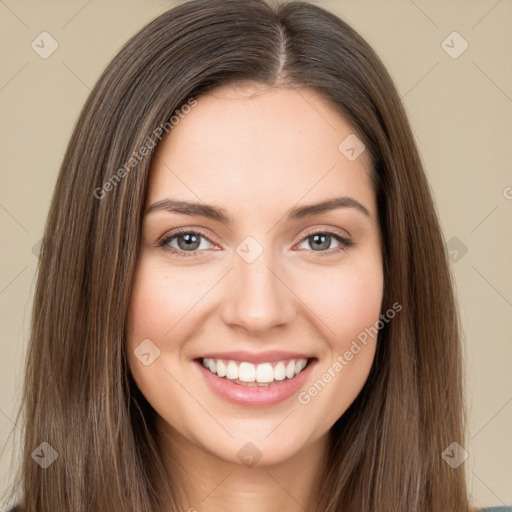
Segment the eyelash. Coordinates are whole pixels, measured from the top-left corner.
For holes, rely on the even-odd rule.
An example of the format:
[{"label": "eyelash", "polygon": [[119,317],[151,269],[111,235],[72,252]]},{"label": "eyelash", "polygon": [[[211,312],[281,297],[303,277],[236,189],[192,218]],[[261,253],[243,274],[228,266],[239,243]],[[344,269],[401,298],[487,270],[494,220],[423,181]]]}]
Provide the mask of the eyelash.
[{"label": "eyelash", "polygon": [[[181,229],[165,237],[158,242],[158,246],[163,250],[171,253],[179,257],[197,257],[197,252],[203,252],[201,251],[188,251],[178,250],[168,245],[170,241],[182,234],[190,234],[199,235],[205,239],[210,243],[215,245],[206,234],[198,230]],[[312,230],[314,231],[307,232],[303,238],[297,243],[301,243],[311,236],[318,234],[324,234],[329,235],[336,239],[341,245],[337,248],[333,250],[318,252],[318,256],[322,257],[334,255],[346,250],[355,245],[353,241],[339,234],[338,232],[329,230]]]}]

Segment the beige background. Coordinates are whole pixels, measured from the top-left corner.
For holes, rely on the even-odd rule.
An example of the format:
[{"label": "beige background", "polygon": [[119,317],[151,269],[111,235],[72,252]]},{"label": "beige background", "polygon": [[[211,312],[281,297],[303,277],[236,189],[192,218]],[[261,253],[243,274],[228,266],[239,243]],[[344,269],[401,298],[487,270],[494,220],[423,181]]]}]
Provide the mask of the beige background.
[{"label": "beige background", "polygon": [[[508,1],[353,1],[317,0],[317,4],[328,8],[349,22],[371,44],[387,66],[404,101],[435,196],[456,279],[465,334],[469,419],[466,468],[473,500],[478,506],[512,504],[512,341],[510,332],[512,325],[512,75],[512,3]],[[1,339],[0,350],[0,448],[5,445],[11,430],[22,432],[12,421],[19,399],[22,363],[26,345],[37,258],[37,250],[57,174],[74,122],[95,80],[123,43],[147,22],[174,4],[162,1],[46,1],[0,0],[1,67],[0,74],[1,155],[0,222],[1,263],[0,286]],[[42,31],[48,31],[60,46],[51,56],[43,60],[30,46]],[[458,58],[451,58],[440,44],[455,30],[470,44]],[[7,448],[0,463],[0,493],[5,489],[11,451]],[[447,41],[457,51],[462,40]]]}]

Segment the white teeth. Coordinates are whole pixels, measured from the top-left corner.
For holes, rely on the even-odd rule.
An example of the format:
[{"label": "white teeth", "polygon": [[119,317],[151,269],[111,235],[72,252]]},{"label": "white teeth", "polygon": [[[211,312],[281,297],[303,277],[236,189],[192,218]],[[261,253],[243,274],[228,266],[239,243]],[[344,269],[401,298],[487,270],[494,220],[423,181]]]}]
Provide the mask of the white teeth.
[{"label": "white teeth", "polygon": [[228,366],[227,364],[226,378],[229,379],[234,380],[238,379],[239,371],[238,369],[238,365],[233,361],[229,361]]},{"label": "white teeth", "polygon": [[287,378],[293,378],[293,377],[295,373],[295,361],[291,360],[286,367],[285,374]]},{"label": "white teeth", "polygon": [[286,376],[285,370],[285,366],[283,362],[278,362],[274,369],[274,379],[280,381],[280,380],[284,380]]},{"label": "white teeth", "polygon": [[239,379],[244,382],[255,382],[256,378],[256,368],[252,363],[242,362],[239,366]]},{"label": "white teeth", "polygon": [[270,363],[266,363],[257,365],[256,380],[257,382],[264,383],[272,382],[274,379],[274,371]]},{"label": "white teeth", "polygon": [[220,377],[224,377],[226,374],[226,366],[222,360],[217,360],[216,365],[217,375]]},{"label": "white teeth", "polygon": [[269,362],[256,365],[248,362],[241,362],[218,360],[204,358],[201,363],[213,373],[230,380],[239,381],[239,383],[249,383],[268,384],[274,381],[280,381],[286,378],[290,379],[301,372],[307,365],[307,359],[303,359],[284,361],[280,361],[274,366]]},{"label": "white teeth", "polygon": [[295,374],[298,374],[306,366],[307,360],[298,360],[295,365]]}]

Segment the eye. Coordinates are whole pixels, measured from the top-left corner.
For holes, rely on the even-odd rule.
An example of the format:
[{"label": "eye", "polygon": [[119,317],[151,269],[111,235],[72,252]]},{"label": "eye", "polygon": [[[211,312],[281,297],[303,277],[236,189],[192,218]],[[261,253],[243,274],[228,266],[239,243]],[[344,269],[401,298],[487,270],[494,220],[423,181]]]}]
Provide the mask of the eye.
[{"label": "eye", "polygon": [[[207,243],[213,244],[205,234],[197,231],[184,229],[177,231],[166,237],[159,243],[159,247],[176,255],[182,257],[195,256],[196,249],[205,249],[204,244],[202,244],[202,239],[207,241]],[[171,244],[176,240],[177,247]]]},{"label": "eye", "polygon": [[[342,251],[346,250],[354,245],[353,241],[336,231],[324,230],[322,231],[318,231],[310,232],[301,242],[301,244],[307,244],[313,248],[313,252],[317,252],[319,256],[326,256],[336,254]],[[335,249],[328,251],[323,249],[329,249],[329,247],[334,239],[339,244]]]},{"label": "eye", "polygon": [[[206,245],[210,244],[214,245],[208,237],[202,232],[188,229],[182,229],[162,238],[158,245],[164,250],[172,253],[180,257],[196,257],[199,249],[206,249],[211,248],[202,243],[202,239],[206,241]],[[327,256],[335,254],[348,249],[354,245],[353,241],[336,231],[326,230],[309,232],[306,237],[302,239],[299,245],[306,243],[312,247],[312,252],[318,253],[318,256]],[[332,250],[328,250],[333,240],[337,242],[338,246]]]}]

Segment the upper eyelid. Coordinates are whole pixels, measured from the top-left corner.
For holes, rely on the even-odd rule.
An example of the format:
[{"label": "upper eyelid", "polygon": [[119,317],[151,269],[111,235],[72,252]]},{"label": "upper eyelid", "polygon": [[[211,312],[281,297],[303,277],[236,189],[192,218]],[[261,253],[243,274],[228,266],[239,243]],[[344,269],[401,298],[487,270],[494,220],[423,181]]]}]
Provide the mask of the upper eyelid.
[{"label": "upper eyelid", "polygon": [[165,235],[159,239],[158,243],[163,243],[180,235],[184,234],[193,233],[199,235],[207,240],[211,243],[217,245],[211,238],[211,237],[201,231],[197,229],[180,228],[176,231]]},{"label": "upper eyelid", "polygon": [[321,227],[317,228],[308,228],[302,237],[299,241],[301,241],[305,238],[314,234],[321,233],[326,233],[339,236],[349,241],[352,241],[352,237],[347,231],[340,228],[330,227]]},{"label": "upper eyelid", "polygon": [[[300,243],[310,236],[321,233],[326,233],[332,236],[339,236],[342,240],[348,244],[353,244],[352,237],[344,230],[340,228],[328,227],[308,228],[301,238],[294,242],[294,244]],[[204,238],[213,245],[219,245],[208,235],[198,228],[179,228],[178,230],[165,235],[159,239],[158,244],[162,245],[181,234],[192,233],[199,235]],[[342,231],[347,234],[341,234]]]}]

